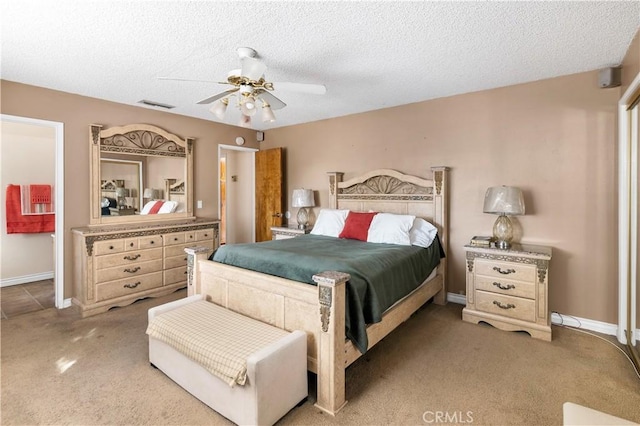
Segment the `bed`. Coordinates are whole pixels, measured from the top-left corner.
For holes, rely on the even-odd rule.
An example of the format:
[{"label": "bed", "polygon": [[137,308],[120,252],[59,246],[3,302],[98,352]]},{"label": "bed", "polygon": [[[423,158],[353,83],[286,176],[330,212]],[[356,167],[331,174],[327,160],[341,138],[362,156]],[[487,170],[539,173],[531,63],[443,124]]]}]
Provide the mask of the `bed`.
[{"label": "bed", "polygon": [[[345,392],[345,369],[362,355],[362,351],[346,335],[346,283],[350,276],[342,271],[325,271],[312,276],[316,286],[272,275],[208,260],[206,252],[197,250],[190,250],[188,274],[189,294],[204,294],[208,300],[248,316],[287,330],[305,330],[308,337],[308,370],[317,374],[317,407],[334,416],[346,403]],[[329,208],[363,212],[373,211],[409,215],[424,218],[437,227],[440,245],[445,256],[433,274],[408,295],[384,311],[380,321],[366,326],[366,350],[372,347],[399,325],[405,321],[430,298],[437,304],[446,304],[446,257],[448,237],[447,213],[447,193],[448,167],[434,167],[429,179],[406,175],[390,169],[376,170],[343,182],[343,173],[329,172]]]}]

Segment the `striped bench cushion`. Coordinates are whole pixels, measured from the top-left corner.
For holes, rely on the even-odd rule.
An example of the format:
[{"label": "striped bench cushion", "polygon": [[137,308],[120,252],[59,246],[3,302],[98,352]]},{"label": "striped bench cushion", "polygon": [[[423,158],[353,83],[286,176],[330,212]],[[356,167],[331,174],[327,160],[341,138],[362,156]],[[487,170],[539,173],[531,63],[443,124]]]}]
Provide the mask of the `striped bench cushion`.
[{"label": "striped bench cushion", "polygon": [[244,385],[246,381],[246,360],[248,356],[288,335],[289,332],[244,316],[212,303],[203,300],[191,303],[157,316],[149,323],[146,334],[169,345],[203,367],[208,371],[232,386],[236,384]]}]

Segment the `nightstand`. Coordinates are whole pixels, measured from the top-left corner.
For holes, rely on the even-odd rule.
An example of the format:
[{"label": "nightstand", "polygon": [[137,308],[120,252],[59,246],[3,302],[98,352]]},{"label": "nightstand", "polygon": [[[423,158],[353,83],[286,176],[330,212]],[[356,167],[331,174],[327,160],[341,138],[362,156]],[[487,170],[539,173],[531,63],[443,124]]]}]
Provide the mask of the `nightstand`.
[{"label": "nightstand", "polygon": [[311,228],[300,229],[296,226],[287,226],[279,227],[275,226],[270,228],[272,233],[272,240],[276,240],[292,238],[297,237],[301,235],[308,234],[311,230]]},{"label": "nightstand", "polygon": [[463,320],[476,324],[482,321],[502,330],[513,331],[525,331],[535,338],[551,341],[550,315],[548,309],[548,270],[552,252],[551,247],[541,246],[513,244],[510,249],[485,248],[466,245],[464,248],[466,253],[466,306],[463,310]]},{"label": "nightstand", "polygon": [[137,209],[133,208],[121,208],[123,209],[115,208],[109,208],[111,216],[115,216],[134,215]]}]

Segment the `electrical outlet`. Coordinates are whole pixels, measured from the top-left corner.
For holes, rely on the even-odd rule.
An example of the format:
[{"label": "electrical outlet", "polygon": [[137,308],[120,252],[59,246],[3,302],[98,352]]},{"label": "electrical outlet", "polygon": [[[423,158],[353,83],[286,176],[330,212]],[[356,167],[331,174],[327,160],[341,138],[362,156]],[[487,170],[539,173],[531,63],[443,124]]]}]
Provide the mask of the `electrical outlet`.
[{"label": "electrical outlet", "polygon": [[197,203],[197,208],[199,209],[203,208],[203,202],[202,200],[198,200]]}]

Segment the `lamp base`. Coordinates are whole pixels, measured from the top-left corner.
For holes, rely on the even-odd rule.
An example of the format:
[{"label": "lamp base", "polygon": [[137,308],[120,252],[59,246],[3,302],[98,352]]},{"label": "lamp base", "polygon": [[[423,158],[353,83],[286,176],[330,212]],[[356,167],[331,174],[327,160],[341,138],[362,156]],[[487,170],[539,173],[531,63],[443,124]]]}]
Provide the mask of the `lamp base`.
[{"label": "lamp base", "polygon": [[513,238],[513,230],[511,222],[508,216],[501,214],[497,218],[493,228],[493,235],[496,242],[496,247],[500,249],[509,249]]},{"label": "lamp base", "polygon": [[496,248],[505,250],[511,248],[511,246],[510,242],[502,240],[497,240],[495,243]]},{"label": "lamp base", "polygon": [[307,228],[309,221],[309,216],[306,207],[300,207],[298,211],[297,216],[298,228],[302,230]]}]

